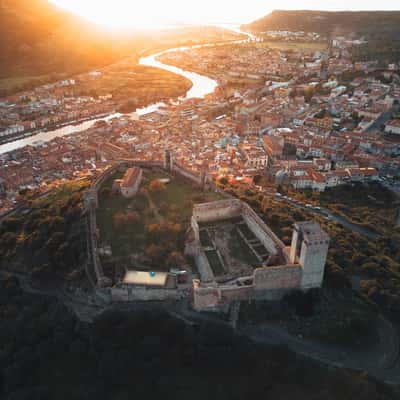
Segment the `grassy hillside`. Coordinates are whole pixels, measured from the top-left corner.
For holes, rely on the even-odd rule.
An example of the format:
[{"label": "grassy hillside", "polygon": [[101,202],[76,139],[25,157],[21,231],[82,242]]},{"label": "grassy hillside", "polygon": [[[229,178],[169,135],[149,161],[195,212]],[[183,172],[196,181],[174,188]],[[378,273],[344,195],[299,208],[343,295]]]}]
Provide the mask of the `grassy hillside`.
[{"label": "grassy hillside", "polygon": [[156,305],[138,306],[125,312],[114,309],[102,314],[90,325],[77,320],[73,314],[55,299],[27,294],[22,290],[15,278],[0,275],[0,328],[2,343],[0,358],[0,397],[4,399],[76,400],[185,399],[197,400],[210,399],[298,399],[351,400],[356,399],[387,400],[396,398],[390,389],[371,380],[365,374],[326,367],[297,356],[284,348],[258,345],[247,340],[221,324],[200,322],[193,327],[173,318]]},{"label": "grassy hillside", "polygon": [[110,63],[116,56],[116,51],[112,48],[110,40],[106,40],[104,34],[96,27],[51,5],[45,0],[0,0],[0,46],[1,50],[0,57],[0,78],[13,78],[27,76],[40,76],[51,73],[77,71],[101,64]]},{"label": "grassy hillside", "polygon": [[361,46],[354,47],[353,52],[354,61],[362,61],[374,59],[385,62],[400,61],[400,11],[376,11],[350,12],[346,11],[340,12],[312,11],[305,10],[291,11],[276,10],[262,18],[242,27],[246,30],[260,33],[270,30],[284,30],[293,31],[316,32],[327,38],[332,35],[346,35],[352,37],[363,37],[367,39],[368,43]]},{"label": "grassy hillside", "polygon": [[400,33],[400,11],[381,11],[349,12],[347,11],[335,12],[300,10],[291,11],[276,10],[266,16],[245,26],[246,29],[259,32],[269,30],[283,30],[313,32],[324,34],[333,33],[347,33],[352,32],[363,35],[374,37],[385,34],[395,35]]}]

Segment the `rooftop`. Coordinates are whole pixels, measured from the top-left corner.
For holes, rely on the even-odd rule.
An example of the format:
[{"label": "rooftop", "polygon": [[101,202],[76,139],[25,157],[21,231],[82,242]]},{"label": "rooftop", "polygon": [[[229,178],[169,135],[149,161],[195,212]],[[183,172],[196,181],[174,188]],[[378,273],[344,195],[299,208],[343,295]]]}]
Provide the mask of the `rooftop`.
[{"label": "rooftop", "polygon": [[135,167],[127,170],[123,179],[122,186],[126,188],[132,186],[136,181],[138,177],[140,172],[140,168]]},{"label": "rooftop", "polygon": [[124,285],[125,284],[143,286],[160,287],[164,287],[166,284],[168,274],[161,272],[149,272],[131,271],[127,271],[123,280]]}]

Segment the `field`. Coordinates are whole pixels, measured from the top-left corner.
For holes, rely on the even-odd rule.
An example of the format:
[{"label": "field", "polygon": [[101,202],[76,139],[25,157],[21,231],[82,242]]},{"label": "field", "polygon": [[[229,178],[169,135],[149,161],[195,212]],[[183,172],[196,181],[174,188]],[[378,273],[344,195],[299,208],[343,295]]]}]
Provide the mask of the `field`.
[{"label": "field", "polygon": [[3,95],[11,94],[18,91],[33,89],[37,86],[61,79],[66,76],[63,74],[53,74],[35,75],[31,76],[29,75],[25,75],[21,72],[21,76],[14,76],[0,79],[0,95],[5,94]]},{"label": "field", "polygon": [[297,42],[275,41],[266,41],[261,43],[257,43],[257,47],[266,47],[275,49],[288,50],[305,50],[322,51],[327,49],[327,42]]}]

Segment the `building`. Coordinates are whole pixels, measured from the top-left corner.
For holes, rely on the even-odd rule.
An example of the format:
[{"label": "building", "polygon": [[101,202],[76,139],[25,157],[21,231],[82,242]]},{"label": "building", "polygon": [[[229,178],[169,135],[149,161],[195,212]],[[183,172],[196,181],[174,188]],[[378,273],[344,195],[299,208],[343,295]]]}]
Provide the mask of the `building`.
[{"label": "building", "polygon": [[128,169],[125,174],[123,179],[120,184],[120,189],[122,196],[127,198],[131,198],[135,196],[138,192],[142,179],[143,172],[140,168],[134,167]]},{"label": "building", "polygon": [[385,130],[386,133],[396,134],[400,134],[400,120],[398,119],[394,119],[392,120],[391,120],[386,123]]},{"label": "building", "polygon": [[268,155],[274,158],[282,158],[283,154],[284,146],[284,139],[276,136],[264,136],[263,141],[264,148]]},{"label": "building", "polygon": [[[193,300],[194,308],[199,311],[219,311],[234,301],[254,299],[281,300],[285,294],[295,290],[306,291],[313,288],[320,288],[322,285],[330,239],[317,222],[295,223],[291,247],[286,247],[248,204],[236,199],[219,201],[194,206],[190,233],[186,248],[187,254],[194,257],[200,278],[193,281]],[[234,235],[235,245],[241,247],[242,254],[246,253],[251,261],[238,260],[228,246],[232,239],[229,235]]]}]

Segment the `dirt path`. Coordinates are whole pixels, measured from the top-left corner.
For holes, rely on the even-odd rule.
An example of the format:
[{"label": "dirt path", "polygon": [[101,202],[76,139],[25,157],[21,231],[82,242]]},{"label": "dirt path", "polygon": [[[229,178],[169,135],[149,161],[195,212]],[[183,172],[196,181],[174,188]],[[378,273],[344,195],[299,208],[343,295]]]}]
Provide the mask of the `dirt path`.
[{"label": "dirt path", "polygon": [[382,318],[382,320],[379,324],[379,331],[380,340],[376,347],[367,351],[357,351],[350,348],[346,350],[332,346],[328,346],[293,336],[284,329],[273,324],[266,323],[255,326],[244,326],[239,329],[239,332],[251,338],[256,342],[274,345],[285,345],[291,350],[306,357],[311,358],[322,363],[334,366],[340,368],[348,368],[361,371],[366,371],[379,380],[389,384],[396,385],[400,384],[400,370],[398,334],[395,327]]},{"label": "dirt path", "polygon": [[154,213],[154,215],[158,222],[159,223],[161,224],[165,222],[165,218],[159,213],[159,210],[157,206],[156,206],[148,192],[146,190],[146,198],[147,198],[150,210]]}]

